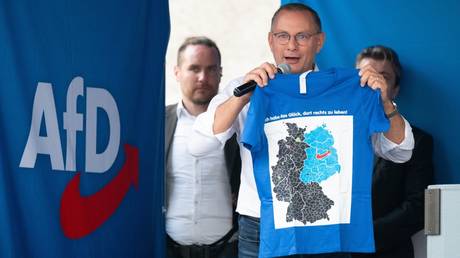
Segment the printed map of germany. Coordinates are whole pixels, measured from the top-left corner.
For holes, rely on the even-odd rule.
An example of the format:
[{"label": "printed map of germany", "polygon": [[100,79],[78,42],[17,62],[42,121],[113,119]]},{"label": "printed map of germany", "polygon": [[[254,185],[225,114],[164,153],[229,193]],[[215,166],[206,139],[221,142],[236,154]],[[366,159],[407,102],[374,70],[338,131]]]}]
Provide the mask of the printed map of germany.
[{"label": "printed map of germany", "polygon": [[328,212],[335,203],[324,194],[320,183],[337,173],[341,171],[338,163],[337,150],[333,148],[334,140],[324,124],[305,134],[306,128],[299,128],[296,123],[286,123],[288,136],[278,141],[279,152],[276,156],[278,160],[275,166],[272,166],[272,181],[274,185],[274,192],[278,201],[288,202],[289,204],[286,215],[286,221],[290,222],[294,220],[300,221],[304,224],[311,223],[323,219],[329,220]]}]

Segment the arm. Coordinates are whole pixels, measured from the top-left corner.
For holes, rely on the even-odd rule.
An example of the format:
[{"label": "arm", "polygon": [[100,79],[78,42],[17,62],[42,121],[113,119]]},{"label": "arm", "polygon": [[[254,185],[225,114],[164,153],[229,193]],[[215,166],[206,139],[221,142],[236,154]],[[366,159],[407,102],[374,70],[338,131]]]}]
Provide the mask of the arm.
[{"label": "arm", "polygon": [[244,107],[249,101],[251,93],[246,94],[246,95],[239,97],[232,96],[226,101],[217,107],[214,117],[213,129],[213,133],[216,134],[222,133],[229,129],[232,125]]},{"label": "arm", "polygon": [[195,156],[200,156],[212,151],[217,147],[223,147],[228,139],[235,133],[239,134],[245,117],[244,109],[249,100],[252,92],[240,97],[233,97],[233,89],[245,82],[252,80],[263,86],[268,83],[268,78],[273,78],[277,70],[273,64],[265,63],[249,72],[245,77],[231,81],[224,90],[213,98],[208,106],[208,110],[198,116],[194,124],[194,129],[188,147],[191,154]]},{"label": "arm", "polygon": [[188,144],[189,153],[194,156],[201,156],[213,151],[217,148],[223,148],[228,139],[239,129],[234,124],[230,124],[226,131],[216,134],[213,131],[214,118],[216,115],[216,111],[218,107],[232,97],[233,89],[242,83],[242,78],[237,79],[233,80],[224,88],[222,92],[218,94],[213,98],[208,106],[207,111],[199,115],[196,119]]},{"label": "arm", "polygon": [[[397,114],[390,118],[389,117],[390,124],[390,128],[387,132],[383,133],[386,138],[394,143],[399,144],[401,144],[405,138],[405,123],[402,117],[398,112]],[[390,114],[390,113],[395,111],[396,110],[396,106],[394,106],[392,101],[390,100],[386,100],[383,104],[385,114]]]},{"label": "arm", "polygon": [[412,155],[412,151],[414,147],[414,138],[411,127],[407,120],[402,117],[405,124],[404,127],[404,139],[399,145],[393,142],[386,138],[384,133],[377,133],[372,135],[372,144],[376,155],[390,161],[397,163],[401,163],[406,162],[410,159]]},{"label": "arm", "polygon": [[[242,110],[249,102],[252,92],[251,92],[240,97],[236,97],[232,96],[226,101],[217,107],[214,117],[213,132],[214,134],[218,134],[224,132],[229,129],[236,119]],[[272,64],[268,63],[263,63],[262,65],[254,69],[245,75],[243,82],[245,83],[252,80],[256,82],[260,87],[264,87],[268,82],[269,78],[273,78],[277,72],[276,66]]]},{"label": "arm", "polygon": [[[375,90],[380,89],[381,93],[381,98],[385,114],[389,114],[393,112],[396,108],[391,100],[388,95],[388,90],[387,92],[388,85],[384,77],[380,74],[370,65],[366,65],[360,69],[359,75],[361,76],[360,82],[363,87],[367,84],[371,88]],[[396,144],[401,144],[405,138],[405,123],[401,115],[398,113],[390,118],[390,129],[386,132],[384,134],[386,138]]]},{"label": "arm", "polygon": [[[190,152],[195,156],[201,156],[212,151],[218,146],[225,147],[227,165],[230,164],[231,168],[227,167],[230,173],[230,182],[232,190],[233,202],[235,208],[240,182],[241,164],[242,162],[239,149],[236,132],[240,133],[243,126],[245,115],[243,110],[249,102],[252,93],[245,94],[244,96],[238,97],[233,97],[233,90],[240,85],[251,80],[253,80],[260,85],[266,85],[268,82],[268,77],[273,77],[276,72],[276,66],[266,63],[251,71],[243,78],[231,81],[227,87],[219,94],[212,99],[208,107],[207,111],[198,116],[194,125],[194,131],[188,146]],[[228,154],[231,149],[233,155]]]},{"label": "arm", "polygon": [[[411,158],[414,142],[412,130],[408,122],[398,113],[389,119],[390,123],[390,127],[387,132],[383,133],[374,134],[372,138],[373,147],[376,155],[385,159],[398,163],[402,163],[407,161]],[[389,98],[387,90],[388,86],[387,82],[383,76],[374,70],[373,66],[367,65],[360,69],[359,75],[361,76],[360,84],[364,87],[366,84],[374,90],[380,89],[381,93],[381,99],[383,104],[384,112],[388,114],[392,113],[395,109],[395,107]]]},{"label": "arm", "polygon": [[[424,190],[432,181],[434,171],[432,158],[433,148],[433,142],[431,136],[424,134],[416,134],[416,143],[413,155],[409,162],[399,165],[393,164],[392,168],[396,167],[401,168],[404,180],[402,184],[404,196],[399,206],[395,208],[385,215],[374,220],[374,232],[377,251],[393,248],[407,240],[415,233],[423,228],[424,198]],[[374,193],[382,198],[385,198],[385,193]],[[387,176],[391,176],[391,173],[396,171],[388,171]],[[390,184],[386,187],[392,187]]]}]

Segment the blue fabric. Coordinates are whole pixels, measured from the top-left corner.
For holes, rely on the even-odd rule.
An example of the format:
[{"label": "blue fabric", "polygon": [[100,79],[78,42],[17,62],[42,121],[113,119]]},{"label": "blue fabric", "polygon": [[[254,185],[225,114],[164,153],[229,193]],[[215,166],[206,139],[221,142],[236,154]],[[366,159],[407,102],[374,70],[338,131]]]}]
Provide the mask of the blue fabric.
[{"label": "blue fabric", "polygon": [[[21,257],[51,258],[58,257],[164,257],[163,189],[164,59],[169,33],[168,1],[120,1],[52,0],[42,1],[21,0],[17,1],[0,1],[0,251],[0,258]],[[109,159],[96,159],[94,153],[101,154],[110,146],[114,146]],[[31,155],[24,155],[28,142]],[[30,133],[39,130],[39,136]],[[63,198],[65,190],[70,194]]]},{"label": "blue fabric", "polygon": [[[238,257],[241,258],[257,258],[259,253],[260,235],[260,219],[251,217],[243,215],[239,217],[239,242],[238,248],[239,252]],[[342,253],[328,253],[324,254],[302,255],[297,255],[285,256],[292,258],[350,258],[352,254]]]},{"label": "blue fabric", "polygon": [[403,69],[400,92],[396,100],[399,110],[410,123],[428,132],[433,136],[435,145],[433,158],[435,165],[435,184],[460,184],[460,176],[457,159],[460,155],[460,137],[456,136],[460,129],[460,116],[458,115],[460,94],[460,87],[451,87],[458,84],[458,71],[460,56],[458,49],[460,42],[460,26],[451,26],[460,23],[460,17],[457,10],[460,10],[460,1],[454,0],[444,0],[441,5],[436,1],[424,1],[422,5],[419,0],[411,0],[401,1],[397,0],[375,1],[351,0],[346,1],[340,0],[280,0],[281,4],[296,2],[306,3],[316,10],[321,18],[323,30],[326,34],[326,40],[323,48],[315,60],[321,69],[339,66],[354,67],[356,55],[364,48],[372,45],[381,44],[391,47],[398,53]]},{"label": "blue fabric", "polygon": [[238,243],[238,258],[257,258],[259,253],[260,233],[260,222],[258,218],[249,217],[249,216],[240,215],[238,220],[239,224]]},{"label": "blue fabric", "polygon": [[243,144],[251,151],[258,193],[262,203],[261,212],[260,257],[269,257],[296,254],[312,254],[334,252],[374,252],[370,191],[373,153],[371,139],[373,133],[389,130],[389,122],[384,115],[380,99],[380,92],[359,85],[359,77],[355,69],[330,69],[323,71],[310,73],[307,78],[307,94],[299,94],[299,75],[279,75],[264,88],[257,88],[251,98],[249,111],[242,137]]}]

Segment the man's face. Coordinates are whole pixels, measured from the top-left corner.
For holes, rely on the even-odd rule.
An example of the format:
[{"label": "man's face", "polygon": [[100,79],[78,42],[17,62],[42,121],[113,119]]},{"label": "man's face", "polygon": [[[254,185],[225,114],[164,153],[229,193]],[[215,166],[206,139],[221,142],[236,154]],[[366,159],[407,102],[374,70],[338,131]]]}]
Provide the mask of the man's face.
[{"label": "man's face", "polygon": [[387,82],[388,86],[387,90],[387,94],[390,99],[392,99],[396,98],[396,97],[399,92],[399,85],[396,85],[396,76],[394,71],[390,63],[384,60],[377,60],[370,58],[364,58],[357,64],[357,68],[360,68],[366,65],[369,65],[373,68],[384,77]]},{"label": "man's face", "polygon": [[[320,51],[323,45],[325,36],[324,33],[318,33],[318,29],[314,22],[312,15],[308,12],[302,11],[291,11],[283,10],[278,15],[268,36],[269,44],[275,60],[276,64],[286,63],[290,65],[292,73],[302,73],[313,68],[316,54]],[[284,31],[290,35],[290,39],[288,43],[283,45],[278,42],[273,34],[274,33],[279,33]],[[300,33],[305,33],[313,36],[306,41],[305,45],[299,45],[294,36]]]},{"label": "man's face", "polygon": [[190,45],[181,53],[180,64],[174,68],[176,79],[180,85],[183,99],[196,105],[207,105],[213,97],[217,94],[221,76],[221,69],[218,54],[216,49],[203,45]]}]

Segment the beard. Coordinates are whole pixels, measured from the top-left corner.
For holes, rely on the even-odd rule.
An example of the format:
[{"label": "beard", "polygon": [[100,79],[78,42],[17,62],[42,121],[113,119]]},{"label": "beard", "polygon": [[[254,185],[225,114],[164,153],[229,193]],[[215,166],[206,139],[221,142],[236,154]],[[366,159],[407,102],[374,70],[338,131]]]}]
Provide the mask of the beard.
[{"label": "beard", "polygon": [[192,103],[196,105],[208,105],[211,100],[217,93],[217,88],[216,90],[212,89],[208,89],[204,90],[200,89],[199,90],[195,90],[191,99]]},{"label": "beard", "polygon": [[196,98],[192,99],[192,103],[195,105],[201,105],[199,106],[208,105],[212,98],[212,97],[210,98],[205,98],[207,99],[201,98]]}]

